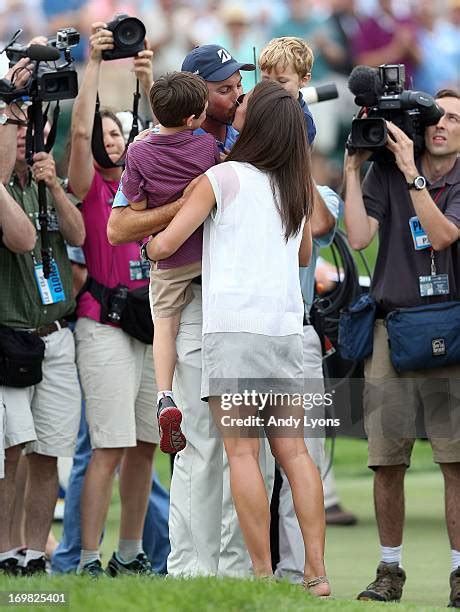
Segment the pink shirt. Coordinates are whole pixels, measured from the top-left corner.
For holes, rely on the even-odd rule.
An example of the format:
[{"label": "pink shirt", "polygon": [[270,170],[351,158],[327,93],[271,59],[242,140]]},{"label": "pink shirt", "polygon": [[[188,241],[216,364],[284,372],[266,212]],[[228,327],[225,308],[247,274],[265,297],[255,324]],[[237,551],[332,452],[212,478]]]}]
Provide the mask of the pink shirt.
[{"label": "pink shirt", "polygon": [[[134,280],[142,271],[138,242],[133,242],[117,246],[110,245],[107,238],[107,226],[112,206],[112,202],[118,187],[118,181],[105,181],[96,169],[89,192],[83,201],[81,211],[84,219],[86,230],[86,239],[83,247],[89,276],[108,287],[112,288],[119,284],[126,285],[130,290],[149,283],[147,279]],[[100,322],[100,305],[89,292],[85,292],[79,300],[77,310],[78,317],[87,317]]]}]

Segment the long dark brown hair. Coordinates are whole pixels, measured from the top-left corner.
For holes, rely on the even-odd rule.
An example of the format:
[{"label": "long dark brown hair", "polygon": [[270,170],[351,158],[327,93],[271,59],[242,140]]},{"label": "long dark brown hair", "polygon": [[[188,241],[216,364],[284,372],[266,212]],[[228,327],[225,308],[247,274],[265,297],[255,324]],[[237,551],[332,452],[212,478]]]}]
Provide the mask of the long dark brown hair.
[{"label": "long dark brown hair", "polygon": [[269,174],[275,201],[281,218],[286,240],[294,236],[300,231],[302,220],[311,216],[313,204],[313,181],[311,171],[311,164],[304,117],[298,101],[275,82],[266,80],[256,85],[251,94],[248,102],[245,122],[237,141],[226,160],[250,163],[260,170]]}]

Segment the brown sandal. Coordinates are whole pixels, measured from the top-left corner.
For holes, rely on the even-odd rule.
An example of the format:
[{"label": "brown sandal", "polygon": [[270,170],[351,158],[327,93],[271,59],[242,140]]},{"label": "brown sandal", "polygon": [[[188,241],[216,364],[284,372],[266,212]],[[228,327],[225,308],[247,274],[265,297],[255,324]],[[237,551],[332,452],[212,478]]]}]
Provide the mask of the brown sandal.
[{"label": "brown sandal", "polygon": [[331,595],[316,595],[312,589],[316,586],[321,584],[325,584],[330,585],[328,578],[325,576],[319,576],[308,580],[303,577],[302,583],[302,587],[316,597],[323,599],[327,598],[331,598]]}]

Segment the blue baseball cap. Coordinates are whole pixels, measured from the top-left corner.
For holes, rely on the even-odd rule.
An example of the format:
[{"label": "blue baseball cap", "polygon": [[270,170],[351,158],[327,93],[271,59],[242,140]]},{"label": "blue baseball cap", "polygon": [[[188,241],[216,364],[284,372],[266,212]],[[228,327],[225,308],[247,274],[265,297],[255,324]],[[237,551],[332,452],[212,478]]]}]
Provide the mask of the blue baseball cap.
[{"label": "blue baseball cap", "polygon": [[218,45],[202,45],[194,48],[185,58],[182,65],[182,71],[190,72],[199,75],[206,81],[216,82],[225,80],[239,70],[252,71],[256,68],[254,64],[242,63],[237,62],[226,49]]}]

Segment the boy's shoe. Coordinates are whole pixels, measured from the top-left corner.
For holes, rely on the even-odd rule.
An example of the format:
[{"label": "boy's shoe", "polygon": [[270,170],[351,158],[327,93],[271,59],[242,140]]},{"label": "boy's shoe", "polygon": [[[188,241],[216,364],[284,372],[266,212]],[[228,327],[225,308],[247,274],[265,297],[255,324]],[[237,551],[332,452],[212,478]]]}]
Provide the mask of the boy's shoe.
[{"label": "boy's shoe", "polygon": [[10,557],[0,562],[0,575],[15,576],[21,575],[21,566],[19,566],[18,559],[14,557]]},{"label": "boy's shoe", "polygon": [[450,574],[450,586],[451,590],[450,595],[450,600],[448,606],[452,608],[460,608],[460,567],[459,567]]},{"label": "boy's shoe", "polygon": [[45,555],[41,557],[36,559],[31,559],[26,565],[22,567],[22,576],[30,576],[37,575],[46,574],[46,560]]},{"label": "boy's shoe", "polygon": [[79,575],[87,576],[94,580],[95,580],[107,574],[102,567],[101,561],[97,559],[86,564],[79,570],[77,572],[78,576]]},{"label": "boy's shoe", "polygon": [[151,564],[145,553],[139,553],[135,559],[128,563],[122,562],[115,552],[114,552],[107,566],[106,571],[107,574],[113,577],[121,574],[126,575],[134,575],[149,576],[153,575]]},{"label": "boy's shoe", "polygon": [[358,595],[357,600],[370,600],[386,602],[391,601],[398,601],[401,599],[403,588],[406,578],[405,571],[400,567],[398,563],[387,563],[381,562],[378,567],[375,581],[368,585],[368,587]]},{"label": "boy's shoe", "polygon": [[157,411],[160,435],[160,448],[162,452],[169,454],[174,454],[184,449],[186,445],[186,439],[180,428],[182,417],[182,413],[176,405],[173,399],[169,396],[163,396],[158,403],[158,413]]}]

